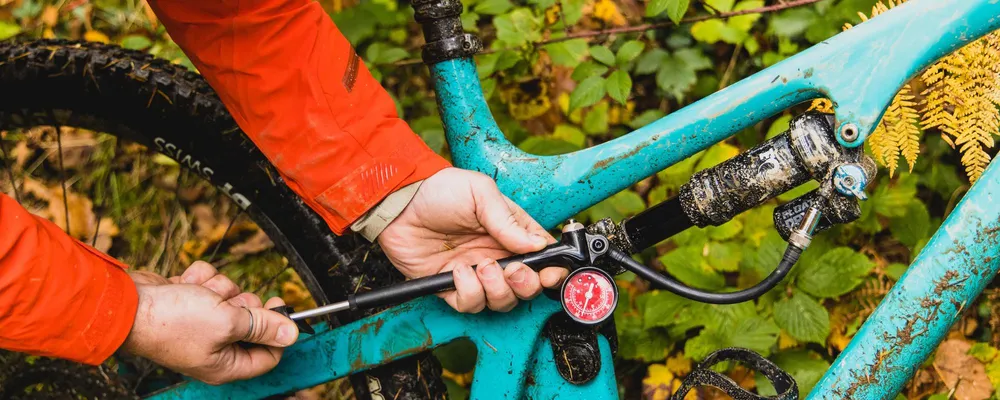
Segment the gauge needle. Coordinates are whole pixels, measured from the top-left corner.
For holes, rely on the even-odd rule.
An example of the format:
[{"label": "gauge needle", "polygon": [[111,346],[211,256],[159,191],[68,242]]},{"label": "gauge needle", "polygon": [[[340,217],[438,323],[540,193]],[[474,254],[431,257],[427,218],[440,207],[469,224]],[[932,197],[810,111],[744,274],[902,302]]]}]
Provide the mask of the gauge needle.
[{"label": "gauge needle", "polygon": [[593,297],[593,290],[595,286],[595,283],[591,283],[585,294],[585,302],[583,308],[586,309],[589,304],[589,302]]}]

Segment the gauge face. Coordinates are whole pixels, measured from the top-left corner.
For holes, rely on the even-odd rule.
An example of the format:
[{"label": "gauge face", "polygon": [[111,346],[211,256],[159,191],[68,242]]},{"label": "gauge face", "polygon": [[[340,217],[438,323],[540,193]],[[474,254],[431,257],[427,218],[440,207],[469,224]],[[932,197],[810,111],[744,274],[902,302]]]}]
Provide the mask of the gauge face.
[{"label": "gauge face", "polygon": [[617,288],[613,280],[607,273],[595,268],[583,268],[574,272],[568,277],[561,290],[563,308],[575,321],[586,324],[596,324],[602,322],[612,316],[617,303]]}]

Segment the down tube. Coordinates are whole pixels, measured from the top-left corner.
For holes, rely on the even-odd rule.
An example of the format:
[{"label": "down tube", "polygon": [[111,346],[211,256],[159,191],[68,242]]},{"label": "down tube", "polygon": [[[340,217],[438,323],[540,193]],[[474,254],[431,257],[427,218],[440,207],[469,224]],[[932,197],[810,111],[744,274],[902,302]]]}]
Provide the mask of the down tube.
[{"label": "down tube", "polygon": [[893,399],[913,375],[918,367],[935,349],[964,309],[968,307],[997,273],[1000,262],[1000,209],[995,203],[1000,199],[1000,163],[993,162],[924,248],[910,267],[897,283],[810,394],[809,399]]}]

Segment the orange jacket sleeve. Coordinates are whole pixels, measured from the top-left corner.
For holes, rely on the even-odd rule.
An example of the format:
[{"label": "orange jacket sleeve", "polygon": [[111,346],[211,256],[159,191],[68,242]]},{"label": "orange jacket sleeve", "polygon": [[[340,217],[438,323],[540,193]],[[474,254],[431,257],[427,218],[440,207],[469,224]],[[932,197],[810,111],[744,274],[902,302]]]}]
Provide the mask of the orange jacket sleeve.
[{"label": "orange jacket sleeve", "polygon": [[131,329],[137,306],[136,288],[121,263],[73,239],[52,223],[29,213],[10,197],[0,194],[0,298],[0,348],[34,354],[58,357],[91,364],[102,363],[123,343]]},{"label": "orange jacket sleeve", "polygon": [[396,114],[393,101],[372,76],[344,36],[338,30],[317,2],[306,0],[155,0],[150,4],[175,42],[181,47],[220,96],[239,125],[277,168],[290,186],[339,234],[388,194],[402,187],[430,176],[449,164],[427,147]]}]

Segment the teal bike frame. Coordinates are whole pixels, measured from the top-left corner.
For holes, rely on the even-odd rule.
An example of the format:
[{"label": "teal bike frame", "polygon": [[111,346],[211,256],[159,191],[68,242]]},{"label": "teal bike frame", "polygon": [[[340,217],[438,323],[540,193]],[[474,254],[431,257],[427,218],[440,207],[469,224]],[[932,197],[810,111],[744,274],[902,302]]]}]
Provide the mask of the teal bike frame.
[{"label": "teal bike frame", "polygon": [[[853,142],[837,136],[843,147],[860,147],[904,82],[941,57],[1000,27],[1000,0],[913,0],[621,138],[574,153],[545,157],[525,153],[507,141],[496,124],[484,98],[472,58],[451,59],[430,66],[455,165],[494,176],[503,191],[549,228],[639,181],[796,104],[823,96],[834,102],[837,132],[858,134]],[[418,299],[365,319],[335,328],[322,327],[287,350],[278,368],[259,378],[215,387],[191,381],[154,396],[163,399],[233,399],[259,398],[307,388],[464,338],[473,340],[479,351],[471,393],[472,398],[611,399],[619,396],[608,341],[599,337],[602,360],[599,376],[585,385],[573,385],[559,377],[548,340],[540,333],[549,316],[562,310],[558,303],[542,296],[507,313],[458,314],[436,297]],[[994,203],[1000,196],[1000,166],[993,162],[942,225],[911,266],[809,395],[813,399],[892,399],[936,347],[964,309],[973,302],[1000,268],[1000,208]]]}]

